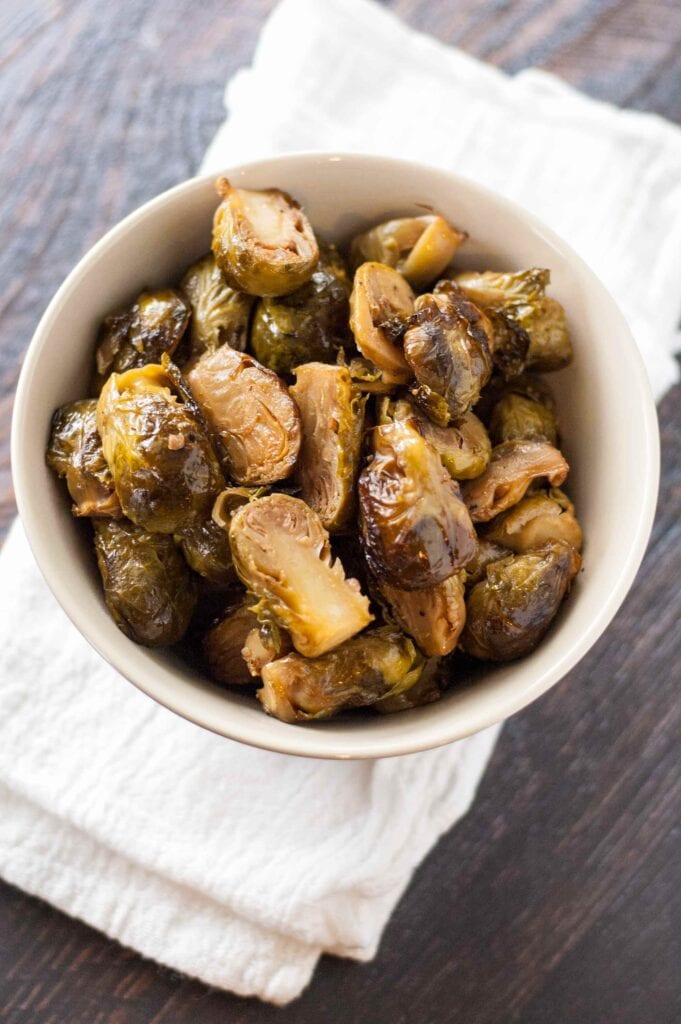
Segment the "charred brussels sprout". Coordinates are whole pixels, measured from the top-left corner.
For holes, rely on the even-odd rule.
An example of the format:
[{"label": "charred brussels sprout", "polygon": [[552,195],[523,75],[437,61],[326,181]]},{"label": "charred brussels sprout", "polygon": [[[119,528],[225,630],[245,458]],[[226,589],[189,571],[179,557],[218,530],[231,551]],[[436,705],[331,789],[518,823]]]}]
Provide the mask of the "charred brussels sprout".
[{"label": "charred brussels sprout", "polygon": [[563,307],[554,299],[546,296],[545,291],[550,279],[550,272],[544,269],[532,268],[522,272],[470,272],[457,275],[455,279],[457,285],[477,304],[482,308],[500,313],[508,328],[515,325],[527,334],[529,341],[525,362],[527,368],[541,373],[559,369],[569,364],[572,359],[572,348]]},{"label": "charred brussels sprout", "polygon": [[124,519],[112,520],[93,520],[97,560],[103,583],[105,601],[118,627],[135,642],[152,647],[174,644],[184,637],[196,603],[196,589],[192,575],[171,536],[149,532]]},{"label": "charred brussels sprout", "polygon": [[228,344],[237,351],[244,351],[248,340],[248,328],[254,297],[238,291],[228,285],[213,256],[208,254],[188,268],[181,282],[181,287],[191,306],[192,314],[190,336],[191,340],[190,359],[192,363],[206,352],[213,352],[224,344]]},{"label": "charred brussels sprout", "polygon": [[420,296],[415,300],[415,310],[404,338],[404,355],[413,371],[419,386],[414,393],[428,415],[441,425],[462,417],[478,399],[481,389],[490,377],[492,364],[490,350],[492,331],[487,317],[453,287],[446,288],[442,284],[434,293]]},{"label": "charred brussels sprout", "polygon": [[65,478],[70,495],[74,503],[72,507],[73,514],[77,516],[93,516],[116,517],[122,515],[120,504],[114,488],[113,478],[103,454],[101,439],[97,430],[96,417],[97,401],[93,399],[73,402],[58,409],[54,415],[46,457],[47,465],[60,476]]},{"label": "charred brussels sprout", "polygon": [[476,538],[469,514],[461,498],[458,486],[450,477],[436,452],[423,438],[413,421],[405,420],[378,427],[374,433],[375,455],[359,477],[360,518],[364,550],[371,571],[379,582],[405,590],[415,590],[435,587],[466,564],[475,552]]},{"label": "charred brussels sprout", "polygon": [[159,364],[163,355],[172,356],[184,334],[190,317],[190,309],[179,293],[171,289],[159,289],[140,294],[131,309],[123,313],[109,316],[102,325],[96,356],[97,382],[98,390],[111,372],[121,373],[148,364]]},{"label": "charred brussels sprout", "polygon": [[488,564],[485,578],[471,589],[467,602],[467,621],[461,640],[463,649],[474,657],[494,661],[509,661],[529,654],[538,644],[554,619],[580,565],[580,558],[571,545],[564,542],[554,542],[536,550]]},{"label": "charred brussels sprout", "polygon": [[279,374],[288,374],[301,364],[314,361],[334,363],[339,351],[351,343],[348,325],[350,284],[346,271],[340,256],[333,246],[321,245],[320,259],[309,281],[301,288],[287,296],[261,299],[257,306],[251,330],[251,347],[256,357],[263,365]]},{"label": "charred brussels sprout", "polygon": [[297,202],[286,193],[276,189],[257,191],[235,188],[224,178],[219,178],[216,185],[221,201],[214,216],[212,252],[229,285],[236,289],[256,296],[277,296],[289,294],[299,288],[309,280],[318,261],[319,250],[311,225]]},{"label": "charred brussels sprout", "polygon": [[562,540],[568,542],[579,552],[582,545],[582,532],[572,502],[559,488],[551,488],[548,492],[542,491],[530,494],[504,513],[496,517],[486,529],[485,535],[489,540],[517,553],[540,547],[549,542]]},{"label": "charred brussels sprout", "polygon": [[296,383],[290,390],[300,412],[302,425],[302,443],[297,470],[301,498],[317,512],[325,528],[331,530],[343,529],[351,523],[355,509],[355,495],[354,491],[361,453],[365,400],[353,385],[347,368],[319,363],[307,363],[296,370]]},{"label": "charred brussels sprout", "polygon": [[208,516],[215,496],[224,483],[221,471],[198,412],[191,403],[179,400],[173,389],[173,374],[162,366],[148,365],[122,374],[112,374],[102,391],[97,406],[97,425],[102,441],[104,456],[113,476],[116,492],[125,515],[138,525],[155,532],[174,533]]},{"label": "charred brussels sprout", "polygon": [[235,581],[236,575],[233,566],[228,538],[226,532],[210,518],[190,524],[175,536],[190,567],[211,584],[222,586]]},{"label": "charred brussels sprout", "polygon": [[381,593],[398,625],[415,641],[424,654],[431,656],[444,656],[454,650],[465,622],[464,582],[466,574],[462,571],[448,578],[433,588],[414,591],[407,591],[379,583]]},{"label": "charred brussels sprout", "polygon": [[569,468],[567,462],[559,451],[547,442],[539,441],[508,441],[494,448],[489,466],[481,476],[463,484],[463,495],[473,522],[486,522],[520,501],[533,481],[546,478],[553,486],[559,486],[566,478]]},{"label": "charred brussels sprout", "polygon": [[408,689],[416,683],[423,669],[424,660],[411,640],[392,627],[379,627],[344,643],[333,651],[321,657],[307,658],[294,653],[270,663],[262,671],[263,688],[256,694],[268,713],[284,721],[292,723],[328,718],[344,709],[370,705]]},{"label": "charred brussels sprout", "polygon": [[224,346],[214,353],[204,355],[189,373],[188,379],[191,390],[208,422],[221,439],[228,476],[238,484],[253,485],[267,484],[284,479],[291,474],[297,459],[301,440],[300,416],[287,388],[277,375],[266,369],[251,357]]},{"label": "charred brussels sprout", "polygon": [[378,411],[378,423],[386,423],[395,420],[412,418],[416,421],[419,431],[440,456],[443,464],[453,478],[460,480],[475,478],[485,470],[491,457],[491,444],[485,427],[473,412],[466,413],[458,422],[447,427],[441,427],[431,421],[412,401],[405,399],[392,400],[384,398],[380,400]]},{"label": "charred brussels sprout", "polygon": [[509,390],[494,406],[490,420],[490,433],[495,444],[518,440],[544,440],[556,446],[558,435],[556,416],[552,410],[541,402]]},{"label": "charred brussels sprout", "polygon": [[351,259],[356,267],[366,261],[382,263],[398,270],[416,290],[422,289],[439,276],[448,265],[459,247],[468,236],[450,225],[442,216],[434,214],[415,217],[399,218],[380,224],[354,239],[351,248]]},{"label": "charred brussels sprout", "polygon": [[289,631],[296,650],[310,658],[324,654],[364,628],[372,619],[367,598],[361,594],[357,581],[346,578],[341,562],[332,560],[328,535],[316,513],[300,499],[279,493],[258,499],[237,510],[231,520],[229,535],[235,567],[244,585],[261,600],[261,607],[272,615],[279,624]]},{"label": "charred brussels sprout", "polygon": [[350,325],[357,347],[364,357],[380,370],[384,381],[396,385],[407,383],[411,376],[411,371],[405,359],[401,343],[403,334],[414,307],[414,295],[408,283],[396,270],[377,262],[368,262],[361,265],[355,273],[350,301]]}]

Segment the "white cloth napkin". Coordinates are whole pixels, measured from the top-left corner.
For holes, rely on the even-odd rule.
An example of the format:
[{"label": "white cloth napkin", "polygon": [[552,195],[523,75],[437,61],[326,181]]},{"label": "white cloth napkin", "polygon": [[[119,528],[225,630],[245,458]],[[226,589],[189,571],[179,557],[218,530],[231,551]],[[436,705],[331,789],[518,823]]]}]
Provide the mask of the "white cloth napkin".
[{"label": "white cloth napkin", "polygon": [[[80,638],[45,588],[17,523],[0,556],[0,873],[7,879],[163,963],[238,993],[285,1004],[304,988],[322,951],[368,960],[376,950],[382,929],[415,868],[436,839],[467,810],[497,735],[494,729],[442,750],[375,763],[312,762],[248,749],[205,732],[159,707],[116,675]],[[681,242],[681,132],[656,117],[617,110],[587,99],[540,71],[525,72],[513,79],[412,31],[366,0],[283,0],[263,30],[252,68],[237,75],[228,90],[229,120],[211,146],[204,166],[215,169],[263,154],[292,149],[366,150],[406,154],[468,174],[525,203],[570,239],[610,286],[631,320],[658,395],[676,378],[672,352],[681,304],[676,277]]]}]

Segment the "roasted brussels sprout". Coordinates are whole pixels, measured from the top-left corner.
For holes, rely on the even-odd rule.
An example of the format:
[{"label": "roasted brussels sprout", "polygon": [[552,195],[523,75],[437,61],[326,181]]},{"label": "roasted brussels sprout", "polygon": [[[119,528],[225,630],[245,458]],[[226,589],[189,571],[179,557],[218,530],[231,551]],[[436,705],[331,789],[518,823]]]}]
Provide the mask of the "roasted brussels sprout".
[{"label": "roasted brussels sprout", "polygon": [[545,291],[550,279],[550,272],[544,269],[532,268],[521,272],[487,272],[458,274],[455,278],[456,284],[482,309],[500,311],[508,324],[515,324],[528,334],[529,342],[525,363],[527,368],[541,373],[559,369],[569,364],[572,359],[572,350],[564,309],[556,300],[545,295]]},{"label": "roasted brussels sprout", "polygon": [[141,293],[129,311],[107,317],[102,326],[96,355],[97,391],[111,372],[119,373],[148,364],[159,364],[164,354],[172,356],[184,334],[190,315],[190,309],[179,293],[169,288]]},{"label": "roasted brussels sprout", "polygon": [[487,539],[517,553],[540,547],[549,542],[563,540],[571,544],[578,552],[582,548],[582,532],[571,500],[556,486],[548,491],[541,491],[527,495],[521,501],[494,519],[484,531]]},{"label": "roasted brussels sprout", "polygon": [[582,561],[571,544],[559,541],[520,555],[514,555],[488,565],[485,579],[473,587],[467,599],[467,620],[461,639],[463,649],[474,657],[495,661],[507,661],[527,655],[536,647],[550,626]]},{"label": "roasted brussels sprout", "polygon": [[466,564],[476,551],[476,537],[468,512],[461,498],[458,486],[450,477],[436,452],[425,440],[412,420],[401,420],[377,428],[374,432],[375,455],[359,477],[360,518],[364,550],[370,569],[378,581],[405,590],[415,590],[435,587]]},{"label": "roasted brussels sprout", "polygon": [[277,375],[266,369],[248,355],[237,352],[227,345],[214,352],[205,354],[188,374],[190,388],[210,425],[222,441],[228,476],[238,484],[254,485],[267,484],[286,478],[292,471],[298,456],[301,438],[299,413],[284,384]]},{"label": "roasted brussels sprout", "polygon": [[190,570],[170,536],[150,532],[124,519],[97,519],[93,521],[97,560],[103,583],[105,601],[117,625],[129,638],[142,645],[153,647],[173,644],[182,639],[188,627],[196,602],[196,587]]},{"label": "roasted brussels sprout", "polygon": [[317,263],[319,251],[312,227],[298,203],[286,193],[276,189],[257,191],[234,188],[224,176],[215,183],[221,201],[214,216],[212,249],[214,256],[228,283],[236,289],[256,296],[276,296],[290,294],[309,280]]},{"label": "roasted brussels sprout", "polygon": [[496,543],[484,536],[478,536],[478,543],[476,553],[466,566],[466,585],[470,586],[484,579],[487,565],[493,562],[498,561],[512,554],[511,550]]},{"label": "roasted brussels sprout", "polygon": [[423,289],[439,275],[448,265],[459,247],[468,236],[450,225],[442,216],[434,214],[415,217],[399,218],[380,224],[355,238],[351,247],[351,258],[355,267],[366,261],[382,263],[398,270],[416,290]]},{"label": "roasted brussels sprout", "polygon": [[301,498],[317,512],[326,530],[339,530],[348,526],[355,511],[355,486],[361,452],[365,400],[353,385],[347,368],[319,363],[308,363],[296,368],[296,383],[290,390],[299,410],[302,424],[302,444],[297,469]]},{"label": "roasted brussels sprout", "polygon": [[560,452],[546,441],[507,441],[493,449],[490,464],[480,477],[463,484],[463,495],[473,522],[486,522],[518,502],[524,496],[532,480],[547,478],[550,484],[557,486],[563,483],[569,470],[568,464]]},{"label": "roasted brussels sprout", "polygon": [[446,579],[435,587],[413,591],[402,590],[379,582],[379,589],[397,623],[417,644],[424,654],[431,656],[444,656],[454,650],[465,622],[465,611],[464,592],[465,572],[461,571]]},{"label": "roasted brussels sprout", "polygon": [[322,657],[306,658],[294,653],[270,663],[262,671],[263,688],[256,693],[267,713],[291,723],[331,717],[343,709],[371,705],[380,700],[407,690],[417,682],[425,663],[412,641],[391,627],[381,627],[349,640]]},{"label": "roasted brussels sprout", "polygon": [[557,422],[555,414],[546,404],[511,390],[503,395],[493,408],[490,420],[490,434],[495,444],[500,444],[506,441],[525,440],[544,440],[555,446],[558,438]]},{"label": "roasted brussels sprout", "polygon": [[233,566],[227,533],[209,517],[191,524],[174,536],[190,567],[212,584],[222,586],[236,581],[236,575]]},{"label": "roasted brussels sprout", "polygon": [[125,515],[138,525],[155,532],[174,533],[208,517],[215,496],[224,484],[219,465],[196,409],[189,402],[181,401],[173,390],[173,377],[167,368],[150,364],[121,374],[112,374],[102,391],[97,406],[97,425],[102,441],[104,456],[113,476],[116,492]]},{"label": "roasted brussels sprout", "polygon": [[57,410],[54,415],[46,456],[47,465],[60,476],[65,478],[70,495],[73,500],[72,513],[77,516],[94,516],[115,517],[123,515],[114,487],[113,478],[103,454],[101,439],[97,430],[96,419],[97,400],[90,399],[70,403]]},{"label": "roasted brussels sprout", "polygon": [[[490,349],[492,330],[487,317],[453,287],[445,288],[443,283],[434,293],[419,296],[416,300],[409,328],[404,336],[404,355],[415,375],[419,386],[415,392],[416,399],[424,403],[425,412],[438,423],[444,425],[463,416],[477,400],[481,389],[490,378],[492,365]],[[439,411],[433,411],[431,396],[439,405]]]},{"label": "roasted brussels sprout", "polygon": [[352,344],[348,323],[350,284],[344,264],[335,247],[321,244],[319,261],[309,281],[299,289],[287,296],[261,299],[257,305],[251,330],[251,347],[256,357],[263,365],[279,374],[288,374],[301,364],[314,361],[334,363],[339,352]]},{"label": "roasted brussels sprout", "polygon": [[394,385],[406,384],[412,375],[404,356],[400,342],[414,307],[414,295],[408,283],[396,270],[377,262],[368,262],[361,265],[355,273],[350,301],[350,325],[358,350],[380,370],[385,381]]},{"label": "roasted brussels sprout", "polygon": [[259,625],[257,617],[245,600],[227,607],[217,622],[212,625],[204,635],[202,641],[202,653],[211,677],[217,682],[223,685],[241,685],[255,682],[242,652],[252,631],[258,633]]},{"label": "roasted brussels sprout", "polygon": [[181,289],[191,304],[192,315],[190,333],[190,364],[207,352],[213,352],[224,344],[228,344],[237,351],[244,351],[248,340],[248,328],[254,297],[236,290],[228,285],[212,254],[209,253],[188,268],[181,282]]},{"label": "roasted brussels sprout", "polygon": [[484,426],[474,413],[468,412],[457,423],[447,427],[438,426],[422,413],[413,401],[405,399],[394,400],[382,398],[378,406],[378,424],[390,422],[397,419],[406,419],[413,418],[416,422],[419,430],[428,442],[439,454],[443,464],[454,479],[462,480],[477,477],[486,469],[491,456],[491,444]]},{"label": "roasted brussels sprout", "polygon": [[328,535],[316,513],[300,499],[278,493],[254,500],[236,511],[231,520],[229,535],[235,567],[244,585],[261,599],[262,608],[271,614],[279,624],[289,631],[296,650],[310,658],[324,654],[364,628],[372,619],[367,598],[362,594],[356,580],[346,579],[341,562],[332,560]]}]

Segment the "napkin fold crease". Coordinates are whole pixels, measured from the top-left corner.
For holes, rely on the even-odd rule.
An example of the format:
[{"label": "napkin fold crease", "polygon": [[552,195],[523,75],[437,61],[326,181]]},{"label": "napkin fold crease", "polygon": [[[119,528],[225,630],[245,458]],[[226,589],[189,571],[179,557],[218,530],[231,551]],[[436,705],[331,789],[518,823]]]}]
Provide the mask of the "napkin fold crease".
[{"label": "napkin fold crease", "polygon": [[[21,527],[15,522],[0,557],[0,875],[160,962],[234,992],[282,1004],[301,994],[322,951],[366,961],[374,955],[385,924],[420,861],[437,840],[469,808],[498,734],[497,727],[440,750],[378,762],[314,762],[241,747],[178,718],[131,687],[91,650],[57,606],[34,563]],[[369,0],[282,0],[263,29],[251,68],[239,72],[226,89],[229,117],[207,152],[202,169],[213,170],[278,152],[309,150],[364,151],[411,157],[465,174],[525,204],[571,242],[608,285],[630,320],[658,398],[675,379],[681,297],[676,279],[681,242],[681,131],[656,116],[617,109],[587,98],[544,72],[529,70],[512,77],[410,29]]]}]

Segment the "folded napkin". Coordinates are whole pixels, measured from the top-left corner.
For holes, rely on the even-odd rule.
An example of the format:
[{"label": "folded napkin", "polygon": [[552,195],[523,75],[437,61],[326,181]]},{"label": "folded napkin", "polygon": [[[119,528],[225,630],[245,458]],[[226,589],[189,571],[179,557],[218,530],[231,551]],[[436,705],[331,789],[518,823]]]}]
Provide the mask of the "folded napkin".
[{"label": "folded napkin", "polygon": [[[496,728],[440,750],[374,763],[308,761],[245,748],[184,722],[134,689],[93,653],[57,607],[33,562],[20,526],[15,523],[0,558],[0,874],[156,960],[241,994],[283,1004],[301,993],[322,951],[364,960],[373,956],[385,923],[421,858],[469,806],[497,734]],[[327,149],[405,153],[467,174],[525,203],[570,239],[608,283],[631,320],[658,396],[676,378],[672,352],[681,304],[675,276],[681,244],[681,132],[654,116],[622,112],[587,99],[541,72],[525,72],[512,79],[405,27],[367,0],[283,0],[263,30],[252,68],[239,74],[227,90],[230,117],[211,147],[204,166],[210,170],[280,150]]]}]

